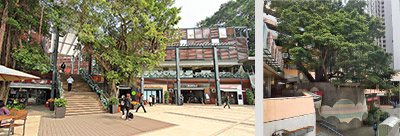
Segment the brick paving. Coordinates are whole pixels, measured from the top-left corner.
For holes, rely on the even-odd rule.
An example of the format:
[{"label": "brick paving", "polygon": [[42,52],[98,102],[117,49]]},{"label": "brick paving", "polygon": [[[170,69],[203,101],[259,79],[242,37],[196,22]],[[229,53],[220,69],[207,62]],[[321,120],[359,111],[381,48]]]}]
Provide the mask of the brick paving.
[{"label": "brick paving", "polygon": [[126,121],[120,118],[120,114],[113,114],[106,113],[102,114],[85,115],[73,116],[68,116],[62,119],[57,119],[51,116],[44,116],[41,118],[39,130],[39,136],[116,136],[114,135],[123,136],[129,136],[151,131],[155,130],[169,127],[174,126],[174,124],[168,123],[147,118],[138,116],[135,116],[135,118],[129,121]]}]

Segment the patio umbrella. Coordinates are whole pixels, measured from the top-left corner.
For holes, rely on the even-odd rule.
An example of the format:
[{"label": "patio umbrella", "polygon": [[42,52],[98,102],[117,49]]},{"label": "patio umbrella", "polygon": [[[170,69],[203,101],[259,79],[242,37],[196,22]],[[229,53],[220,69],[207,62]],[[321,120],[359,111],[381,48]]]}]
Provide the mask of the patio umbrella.
[{"label": "patio umbrella", "polygon": [[34,79],[40,79],[39,77],[29,74],[13,69],[6,67],[2,65],[0,65],[0,81],[13,81],[17,80]]}]

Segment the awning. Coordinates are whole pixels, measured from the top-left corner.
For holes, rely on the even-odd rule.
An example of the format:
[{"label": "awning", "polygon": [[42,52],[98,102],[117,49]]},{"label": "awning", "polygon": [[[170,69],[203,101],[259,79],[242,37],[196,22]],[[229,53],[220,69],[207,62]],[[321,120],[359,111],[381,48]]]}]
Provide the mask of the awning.
[{"label": "awning", "polygon": [[25,83],[16,83],[14,82],[10,84],[10,88],[25,88],[40,89],[48,89],[52,88],[51,84],[41,84]]}]

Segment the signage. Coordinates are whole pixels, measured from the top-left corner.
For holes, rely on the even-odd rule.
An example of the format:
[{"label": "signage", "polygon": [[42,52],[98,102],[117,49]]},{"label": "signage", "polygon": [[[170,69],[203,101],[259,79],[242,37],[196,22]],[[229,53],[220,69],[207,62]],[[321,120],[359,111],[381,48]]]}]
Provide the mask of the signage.
[{"label": "signage", "polygon": [[[184,84],[185,83],[181,84],[181,88],[209,88],[209,84],[198,84],[188,83]],[[175,87],[177,85],[175,82]]]},{"label": "signage", "polygon": [[194,30],[192,29],[187,29],[187,35],[188,39],[194,39]]},{"label": "signage", "polygon": [[231,88],[235,88],[233,89],[240,88],[241,90],[241,85],[226,85],[222,84],[224,85],[220,85],[220,88],[227,88],[225,89]]},{"label": "signage", "polygon": [[144,85],[144,88],[162,88],[167,85]]},{"label": "signage", "polygon": [[131,93],[133,96],[136,95],[136,91],[132,91]]},{"label": "signage", "polygon": [[227,38],[226,28],[219,28],[219,38]]}]

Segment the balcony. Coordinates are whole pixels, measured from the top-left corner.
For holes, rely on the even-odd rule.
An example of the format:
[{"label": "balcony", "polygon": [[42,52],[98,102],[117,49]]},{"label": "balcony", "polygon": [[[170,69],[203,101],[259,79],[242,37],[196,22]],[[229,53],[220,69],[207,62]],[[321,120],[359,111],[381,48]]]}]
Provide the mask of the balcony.
[{"label": "balcony", "polygon": [[[180,72],[180,78],[214,78],[214,72],[209,71],[195,72],[194,73],[190,70],[185,72]],[[176,78],[176,71],[148,71],[144,73],[144,77],[147,78]],[[239,72],[234,73],[230,72],[219,72],[219,77],[222,78],[231,78],[236,79],[241,78],[246,79],[244,78],[249,78],[249,74],[242,72],[241,73]]]}]

